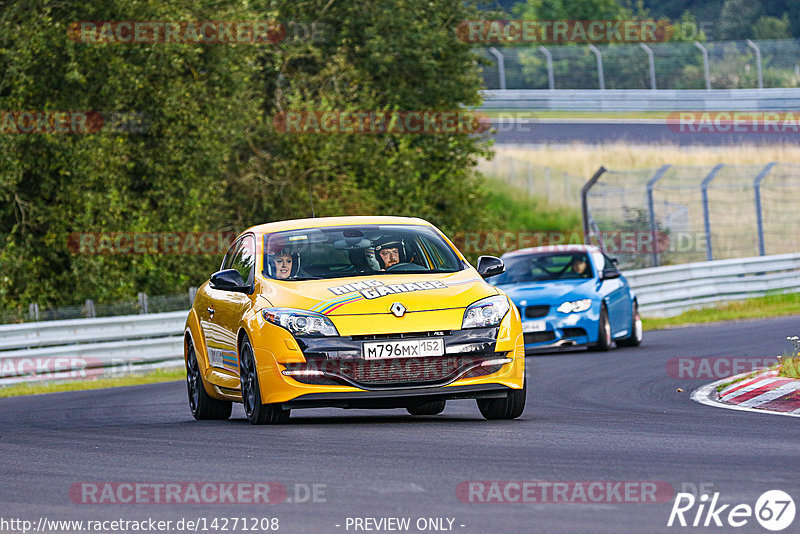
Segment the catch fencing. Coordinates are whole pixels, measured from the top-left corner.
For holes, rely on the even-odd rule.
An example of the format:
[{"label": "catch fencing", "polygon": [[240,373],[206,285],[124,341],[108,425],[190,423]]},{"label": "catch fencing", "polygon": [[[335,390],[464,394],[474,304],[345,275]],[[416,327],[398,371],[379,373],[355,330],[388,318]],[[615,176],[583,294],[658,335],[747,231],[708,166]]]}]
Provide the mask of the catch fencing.
[{"label": "catch fencing", "polygon": [[797,201],[800,196],[800,164],[770,162],[766,165],[728,165],[702,166],[666,165],[657,169],[620,171],[601,168],[583,188],[582,197],[584,232],[587,239],[605,248],[614,248],[604,241],[604,237],[621,232],[650,236],[644,248],[614,251],[622,267],[632,269],[745,257],[794,253],[800,250],[800,212],[797,208]]},{"label": "catch fencing", "polygon": [[486,89],[529,89],[552,90],[575,89],[704,89],[784,88],[800,86],[800,39],[693,42],[666,42],[625,44],[540,46],[536,45],[479,48],[475,51],[484,59],[483,76]]}]

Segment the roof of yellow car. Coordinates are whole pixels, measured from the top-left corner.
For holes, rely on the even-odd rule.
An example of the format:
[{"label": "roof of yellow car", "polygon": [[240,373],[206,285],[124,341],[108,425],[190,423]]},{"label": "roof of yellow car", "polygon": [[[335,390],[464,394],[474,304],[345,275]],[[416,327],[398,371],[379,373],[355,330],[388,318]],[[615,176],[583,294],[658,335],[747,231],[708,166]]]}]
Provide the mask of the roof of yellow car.
[{"label": "roof of yellow car", "polygon": [[327,217],[300,219],[280,221],[253,226],[245,231],[259,234],[298,229],[341,226],[356,225],[397,224],[412,224],[417,225],[432,226],[431,223],[419,218],[388,216],[346,216],[344,217]]}]

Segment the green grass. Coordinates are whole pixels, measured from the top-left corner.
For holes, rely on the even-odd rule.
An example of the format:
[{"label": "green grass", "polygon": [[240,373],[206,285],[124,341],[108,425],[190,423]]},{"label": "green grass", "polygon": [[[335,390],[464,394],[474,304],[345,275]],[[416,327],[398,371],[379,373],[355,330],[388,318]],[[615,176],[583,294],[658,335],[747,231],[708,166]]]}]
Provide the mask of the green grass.
[{"label": "green grass", "polygon": [[535,118],[546,119],[550,118],[565,119],[665,119],[673,112],[665,111],[642,111],[620,112],[595,112],[536,110],[518,110],[510,109],[508,110],[481,110],[480,113],[492,118],[504,117],[509,118]]},{"label": "green grass", "polygon": [[72,391],[87,390],[156,383],[181,380],[185,380],[185,370],[181,367],[159,370],[147,373],[116,378],[103,378],[84,380],[73,380],[43,383],[31,382],[22,383],[0,388],[0,398],[5,397]]},{"label": "green grass", "polygon": [[779,376],[800,379],[800,355],[795,357],[783,357],[780,364],[779,371]]},{"label": "green grass", "polygon": [[779,294],[733,302],[721,305],[715,308],[709,308],[698,310],[691,310],[674,317],[666,318],[643,318],[643,325],[645,329],[652,330],[678,326],[745,319],[753,319],[800,314],[800,293],[792,293],[790,294]]},{"label": "green grass", "polygon": [[488,212],[495,214],[497,230],[547,232],[557,232],[576,233],[582,238],[581,214],[579,209],[559,206],[549,205],[545,199],[530,197],[524,192],[516,192],[506,184],[501,184],[491,180],[487,180],[491,190],[487,199],[486,206]]}]

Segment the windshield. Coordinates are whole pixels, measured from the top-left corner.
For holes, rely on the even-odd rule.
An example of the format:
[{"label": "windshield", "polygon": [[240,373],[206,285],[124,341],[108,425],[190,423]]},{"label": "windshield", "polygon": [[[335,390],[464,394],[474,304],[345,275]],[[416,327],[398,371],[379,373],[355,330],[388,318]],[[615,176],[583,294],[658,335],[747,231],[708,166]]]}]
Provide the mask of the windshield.
[{"label": "windshield", "polygon": [[365,275],[387,274],[408,272],[421,273],[444,273],[460,271],[465,267],[450,246],[433,229],[423,226],[383,225],[372,225],[294,230],[264,235],[264,277],[280,280],[296,280],[323,279]]},{"label": "windshield", "polygon": [[582,252],[545,253],[516,256],[504,259],[506,271],[492,280],[492,284],[505,284],[536,281],[570,280],[590,278],[594,275],[587,254]]}]

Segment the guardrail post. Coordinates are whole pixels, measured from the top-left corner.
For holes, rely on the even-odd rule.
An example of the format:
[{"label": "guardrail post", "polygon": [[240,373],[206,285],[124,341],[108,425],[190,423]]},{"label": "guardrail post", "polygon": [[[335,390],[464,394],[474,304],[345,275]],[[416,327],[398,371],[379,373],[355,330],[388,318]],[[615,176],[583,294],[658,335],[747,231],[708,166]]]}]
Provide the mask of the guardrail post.
[{"label": "guardrail post", "polygon": [[539,46],[539,50],[545,55],[546,59],[547,70],[548,76],[548,86],[550,90],[555,90],[554,73],[552,55],[547,48],[543,46]]},{"label": "guardrail post", "polygon": [[753,184],[754,190],[756,215],[757,219],[757,228],[759,251],[760,256],[765,256],[765,247],[763,227],[762,208],[761,204],[760,187],[762,181],[776,164],[776,162],[769,162],[762,170],[755,179]]},{"label": "guardrail post", "polygon": [[506,84],[504,62],[504,56],[494,47],[490,47],[488,51],[495,56],[497,60],[497,64],[499,80],[499,89],[504,90],[506,89]]},{"label": "guardrail post", "polygon": [[140,311],[140,314],[148,314],[148,298],[146,293],[139,292],[138,295],[138,299]]},{"label": "guardrail post", "polygon": [[756,43],[749,39],[746,40],[748,46],[754,50],[756,55],[757,76],[758,80],[758,88],[763,90],[762,62],[761,56],[760,49]]},{"label": "guardrail post", "polygon": [[649,216],[649,221],[653,250],[652,255],[654,268],[655,267],[659,266],[658,252],[656,244],[656,225],[654,207],[653,188],[657,181],[663,177],[663,176],[672,165],[668,164],[658,169],[656,172],[647,183],[647,193]]},{"label": "guardrail post", "polygon": [[599,81],[599,90],[605,90],[604,72],[603,68],[602,55],[599,49],[594,45],[590,43],[589,49],[594,53],[596,57],[598,77]]},{"label": "guardrail post", "polygon": [[588,244],[589,243],[590,225],[588,201],[588,192],[595,184],[606,170],[602,165],[589,180],[584,185],[581,190],[582,213],[583,219],[584,242]]},{"label": "guardrail post", "polygon": [[652,49],[644,43],[639,43],[640,47],[645,50],[648,56],[649,67],[651,90],[657,90],[656,82],[656,78],[654,60],[654,55]]},{"label": "guardrail post", "polygon": [[86,310],[86,314],[88,318],[95,318],[96,316],[96,312],[94,303],[92,299],[86,299],[84,305]]},{"label": "guardrail post", "polygon": [[710,73],[708,53],[707,49],[698,41],[694,41],[694,45],[701,50],[703,56],[704,70],[704,74],[706,86],[707,91],[711,89]]},{"label": "guardrail post", "polygon": [[704,222],[704,228],[706,236],[706,251],[707,261],[713,261],[713,252],[710,228],[709,203],[708,200],[708,188],[711,182],[724,165],[725,164],[717,164],[702,182],[701,186],[703,210]]}]

